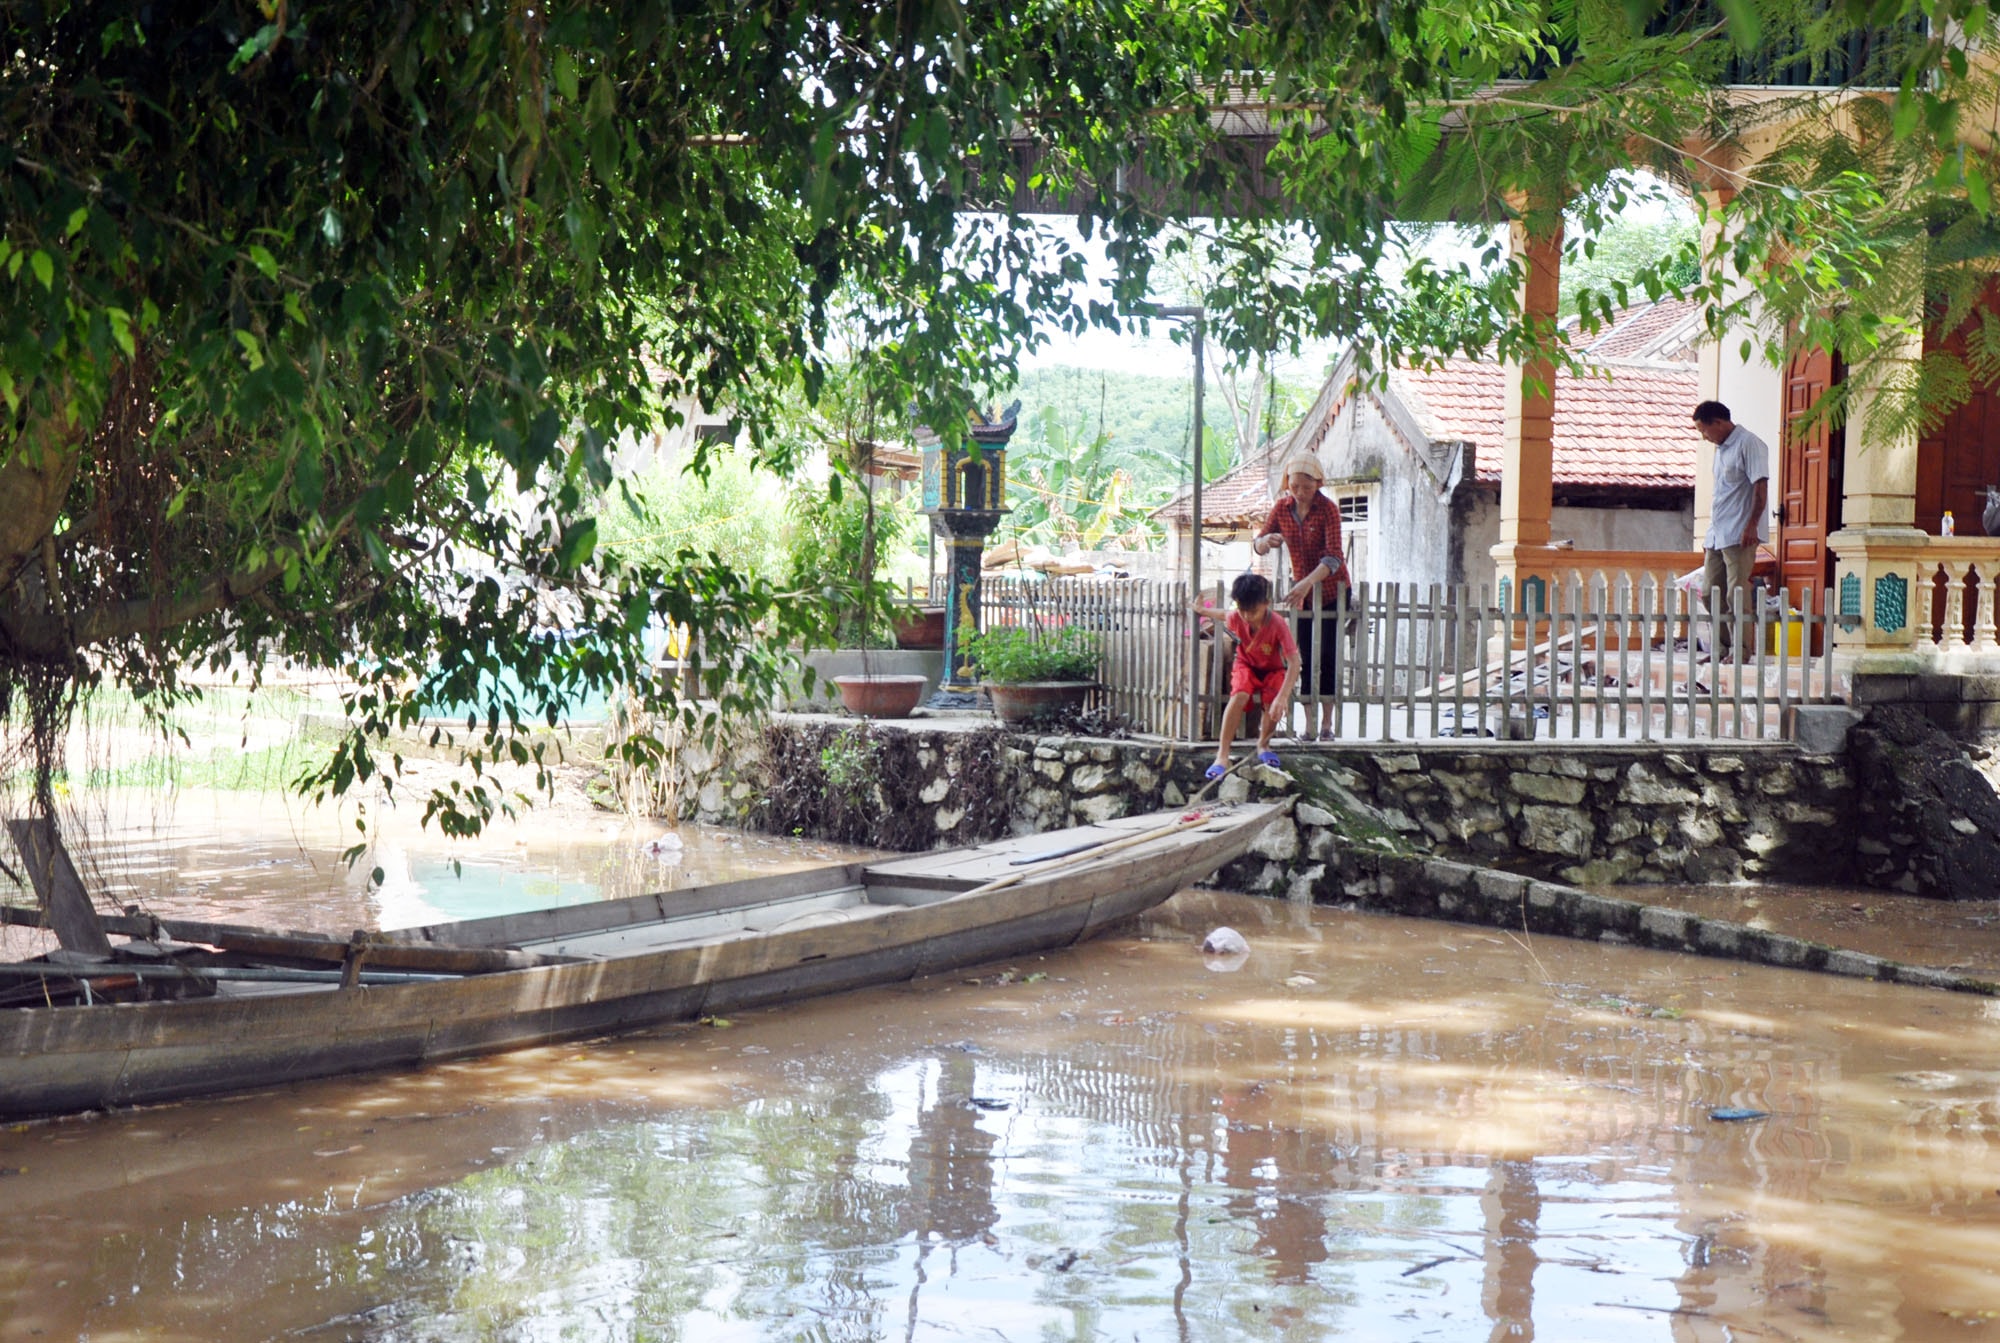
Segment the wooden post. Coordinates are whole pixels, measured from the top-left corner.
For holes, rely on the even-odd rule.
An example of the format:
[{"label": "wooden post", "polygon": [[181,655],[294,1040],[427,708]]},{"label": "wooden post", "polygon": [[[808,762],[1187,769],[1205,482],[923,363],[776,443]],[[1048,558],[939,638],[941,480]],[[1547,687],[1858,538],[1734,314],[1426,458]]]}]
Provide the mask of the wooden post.
[{"label": "wooden post", "polygon": [[[1552,569],[1551,530],[1555,365],[1547,358],[1506,364],[1504,370],[1499,540],[1492,550],[1498,580],[1505,580],[1514,606],[1522,606],[1522,581],[1538,575],[1547,583]],[[1522,316],[1552,339],[1558,315],[1562,230],[1559,216],[1548,232],[1534,233],[1524,216],[1509,225],[1510,253],[1523,272],[1520,293]]]},{"label": "wooden post", "polygon": [[99,959],[111,959],[111,947],[72,861],[49,820],[43,818],[9,820],[8,829],[21,854],[37,896],[63,949]]}]

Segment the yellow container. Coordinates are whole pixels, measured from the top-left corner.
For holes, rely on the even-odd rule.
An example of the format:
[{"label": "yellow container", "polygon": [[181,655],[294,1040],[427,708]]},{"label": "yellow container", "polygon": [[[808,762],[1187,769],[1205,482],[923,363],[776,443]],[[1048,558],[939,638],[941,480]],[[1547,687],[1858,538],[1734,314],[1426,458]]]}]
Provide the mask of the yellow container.
[{"label": "yellow container", "polygon": [[1795,658],[1803,654],[1806,627],[1799,612],[1788,612],[1784,625],[1773,619],[1766,627],[1765,653],[1770,656],[1777,656],[1781,650]]}]

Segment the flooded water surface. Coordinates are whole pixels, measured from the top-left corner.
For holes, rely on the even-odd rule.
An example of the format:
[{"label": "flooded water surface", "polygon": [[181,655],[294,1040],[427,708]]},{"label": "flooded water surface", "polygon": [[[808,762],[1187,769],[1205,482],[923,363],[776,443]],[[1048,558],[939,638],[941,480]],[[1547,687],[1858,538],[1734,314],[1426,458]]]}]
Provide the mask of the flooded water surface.
[{"label": "flooded water surface", "polygon": [[[1712,961],[1189,892],[1141,927],[1062,954],[669,1030],[431,1069],[0,1131],[0,1339],[735,1340],[1914,1339],[2000,1338],[2000,1018],[1980,999]],[[1244,931],[1253,950],[1239,969],[1211,969],[1195,944],[1219,922]]]}]

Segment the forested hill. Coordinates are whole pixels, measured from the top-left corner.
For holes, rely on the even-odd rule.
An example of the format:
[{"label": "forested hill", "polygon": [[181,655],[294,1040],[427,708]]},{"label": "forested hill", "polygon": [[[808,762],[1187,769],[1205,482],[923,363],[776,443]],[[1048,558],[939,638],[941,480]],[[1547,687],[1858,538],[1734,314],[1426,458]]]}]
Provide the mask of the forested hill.
[{"label": "forested hill", "polygon": [[[1051,366],[1027,370],[1015,390],[997,399],[1002,406],[1017,396],[1022,399],[1022,434],[1035,433],[1045,407],[1054,406],[1067,426],[1093,438],[1102,428],[1124,447],[1154,450],[1185,462],[1192,419],[1192,371],[1184,368],[1171,375],[1152,376],[1079,367]],[[1226,438],[1233,434],[1227,408],[1217,403],[1207,408],[1206,418],[1213,433]]]},{"label": "forested hill", "polygon": [[[1090,368],[1052,365],[1025,371],[1016,389],[994,398],[1002,406],[1017,396],[1022,400],[1021,429],[1016,442],[1039,437],[1043,408],[1055,406],[1067,430],[1088,440],[1102,430],[1110,434],[1119,447],[1149,456],[1156,452],[1177,463],[1187,462],[1192,418],[1192,373],[1189,367],[1156,376]],[[1235,427],[1212,373],[1206,403],[1208,476],[1212,478],[1235,463]],[[1280,435],[1289,430],[1318,389],[1318,379],[1295,375],[1281,381],[1275,408],[1266,414],[1260,398],[1259,418],[1269,418]],[[1163,502],[1185,478],[1184,469],[1136,482],[1153,503]]]}]

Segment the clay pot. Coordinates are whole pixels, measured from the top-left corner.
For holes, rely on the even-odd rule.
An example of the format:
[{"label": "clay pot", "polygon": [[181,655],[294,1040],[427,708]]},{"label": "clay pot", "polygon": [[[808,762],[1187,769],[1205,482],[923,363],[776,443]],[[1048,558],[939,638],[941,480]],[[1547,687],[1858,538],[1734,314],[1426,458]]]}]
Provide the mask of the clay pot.
[{"label": "clay pot", "polygon": [[1023,726],[1045,721],[1082,708],[1088,695],[1096,686],[1094,681],[1052,681],[1051,682],[987,683],[982,686],[991,697],[996,715],[1006,724]]},{"label": "clay pot", "polygon": [[945,608],[941,607],[909,608],[897,615],[893,628],[894,639],[898,647],[905,650],[940,650],[944,648],[945,630]]},{"label": "clay pot", "polygon": [[902,674],[854,674],[832,677],[845,708],[856,715],[873,719],[898,719],[908,717],[922,696],[927,683],[926,676]]}]

